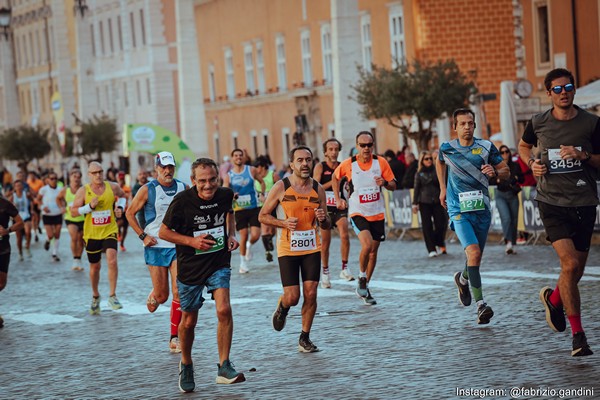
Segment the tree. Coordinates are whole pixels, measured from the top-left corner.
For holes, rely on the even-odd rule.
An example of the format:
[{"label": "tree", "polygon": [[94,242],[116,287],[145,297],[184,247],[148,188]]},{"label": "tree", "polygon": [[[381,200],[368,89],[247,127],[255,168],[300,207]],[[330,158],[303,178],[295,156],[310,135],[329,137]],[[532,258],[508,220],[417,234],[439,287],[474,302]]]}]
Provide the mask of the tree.
[{"label": "tree", "polygon": [[52,148],[49,142],[49,129],[38,126],[34,127],[26,125],[22,125],[18,127],[6,129],[0,136],[0,156],[10,160],[17,161],[19,168],[26,171],[29,163],[33,160],[42,158],[49,154]]},{"label": "tree", "polygon": [[[102,153],[115,151],[120,142],[119,131],[117,130],[116,119],[103,114],[99,117],[95,115],[82,124],[82,132],[80,142],[83,157],[88,161],[95,160],[102,161]],[[72,155],[72,134],[70,131],[68,137],[71,137],[67,144],[67,149]]]},{"label": "tree", "polygon": [[[435,120],[441,118],[445,112],[450,116],[453,110],[467,105],[469,96],[476,91],[475,86],[459,69],[454,60],[439,61],[435,63],[416,61],[409,65],[400,64],[397,68],[389,69],[372,65],[372,72],[358,66],[360,78],[357,84],[352,87],[356,93],[354,100],[362,107],[361,116],[366,119],[385,119],[390,125],[399,129],[407,137],[415,140],[419,150],[428,149],[432,134],[432,128]],[[414,116],[418,126],[417,131],[410,131],[411,120]]]}]

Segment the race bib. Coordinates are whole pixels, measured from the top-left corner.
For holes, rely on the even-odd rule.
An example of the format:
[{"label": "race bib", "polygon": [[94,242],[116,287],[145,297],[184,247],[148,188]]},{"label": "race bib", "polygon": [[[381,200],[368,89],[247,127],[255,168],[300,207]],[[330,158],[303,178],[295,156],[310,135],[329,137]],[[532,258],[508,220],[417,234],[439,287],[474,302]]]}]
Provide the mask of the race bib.
[{"label": "race bib", "polygon": [[250,193],[246,195],[239,195],[237,200],[236,201],[238,206],[242,208],[244,208],[250,206],[252,201]]},{"label": "race bib", "polygon": [[484,200],[482,191],[472,191],[468,192],[463,192],[459,193],[459,197],[460,209],[461,213],[464,212],[470,212],[484,210],[485,208]]},{"label": "race bib", "polygon": [[361,204],[366,203],[370,203],[379,201],[380,197],[380,191],[379,187],[375,186],[370,186],[372,187],[359,188],[358,191],[359,197],[359,201]]},{"label": "race bib", "polygon": [[336,202],[334,192],[328,191],[325,192],[326,196],[326,205],[332,207],[336,207]]},{"label": "race bib", "polygon": [[197,231],[193,232],[193,236],[196,237],[207,234],[213,236],[216,243],[210,248],[206,250],[201,250],[195,249],[195,254],[197,255],[206,254],[222,250],[225,246],[225,231],[223,226],[219,226],[219,227]]},{"label": "race bib", "polygon": [[[569,173],[578,172],[583,170],[581,160],[567,159],[562,159],[560,155],[560,149],[548,149],[549,171],[550,174],[554,174]],[[581,147],[575,147],[580,151],[581,151]]]},{"label": "race bib", "polygon": [[291,251],[299,251],[316,250],[316,231],[313,229],[310,230],[302,231],[292,231],[291,234],[290,247]]},{"label": "race bib", "polygon": [[104,210],[102,211],[92,211],[91,215],[92,217],[92,225],[97,226],[101,226],[110,224],[111,220],[111,211],[109,210]]}]

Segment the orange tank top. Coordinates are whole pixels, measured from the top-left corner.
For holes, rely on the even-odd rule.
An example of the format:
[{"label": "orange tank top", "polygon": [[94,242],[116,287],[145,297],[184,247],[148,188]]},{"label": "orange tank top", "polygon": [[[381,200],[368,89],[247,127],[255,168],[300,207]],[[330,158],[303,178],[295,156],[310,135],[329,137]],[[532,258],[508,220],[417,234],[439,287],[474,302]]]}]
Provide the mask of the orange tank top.
[{"label": "orange tank top", "polygon": [[295,230],[293,231],[283,228],[278,228],[277,233],[277,252],[279,257],[284,256],[297,256],[309,254],[321,251],[321,243],[320,234],[314,210],[320,206],[318,191],[319,183],[312,179],[313,185],[309,194],[302,194],[295,191],[292,187],[288,177],[283,179],[285,191],[283,198],[277,208],[277,218],[285,220],[289,217],[295,217],[299,219]]}]

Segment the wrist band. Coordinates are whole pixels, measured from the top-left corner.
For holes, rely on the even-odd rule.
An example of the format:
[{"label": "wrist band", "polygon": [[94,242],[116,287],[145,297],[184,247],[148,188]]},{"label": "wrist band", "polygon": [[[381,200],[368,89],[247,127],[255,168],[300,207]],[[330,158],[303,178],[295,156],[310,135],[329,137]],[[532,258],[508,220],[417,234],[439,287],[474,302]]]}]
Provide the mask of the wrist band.
[{"label": "wrist band", "polygon": [[89,203],[83,206],[78,208],[78,211],[80,215],[85,215],[92,212],[92,209]]}]

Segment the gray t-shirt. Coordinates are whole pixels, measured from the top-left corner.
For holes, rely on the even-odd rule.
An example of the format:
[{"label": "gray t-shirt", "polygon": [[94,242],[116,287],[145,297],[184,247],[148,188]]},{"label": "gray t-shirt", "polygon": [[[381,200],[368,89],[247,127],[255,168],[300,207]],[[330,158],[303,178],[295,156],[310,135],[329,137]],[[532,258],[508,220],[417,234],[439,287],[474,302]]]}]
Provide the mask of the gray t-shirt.
[{"label": "gray t-shirt", "polygon": [[593,206],[598,205],[598,197],[596,181],[598,174],[597,169],[591,166],[586,162],[578,160],[562,160],[558,154],[561,145],[578,147],[581,151],[587,151],[592,154],[600,154],[600,118],[575,106],[578,114],[573,118],[566,121],[555,119],[552,114],[552,109],[536,115],[528,122],[522,138],[524,142],[538,147],[541,152],[541,161],[548,167],[548,173],[538,178],[536,200],[556,206],[568,207]]}]

